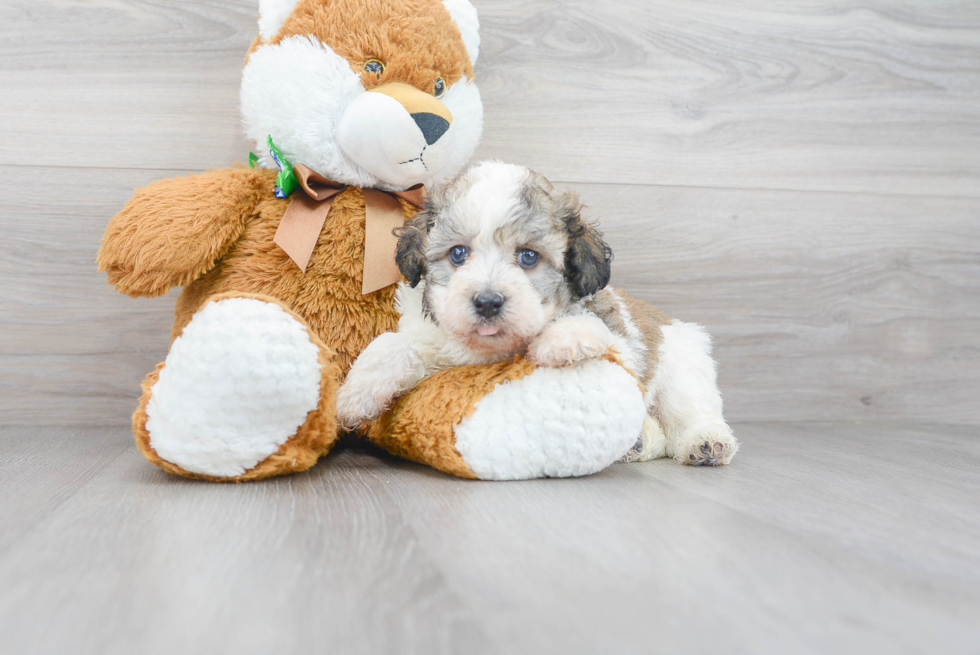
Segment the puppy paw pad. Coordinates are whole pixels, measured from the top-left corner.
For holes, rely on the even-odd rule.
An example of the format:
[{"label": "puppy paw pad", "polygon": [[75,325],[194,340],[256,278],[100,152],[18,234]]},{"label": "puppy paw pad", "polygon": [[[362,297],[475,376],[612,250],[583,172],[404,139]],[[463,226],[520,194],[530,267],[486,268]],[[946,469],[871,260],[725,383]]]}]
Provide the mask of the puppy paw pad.
[{"label": "puppy paw pad", "polygon": [[683,463],[695,466],[718,466],[730,463],[738,448],[738,443],[727,428],[700,434],[688,442],[689,446],[682,451],[677,458]]}]

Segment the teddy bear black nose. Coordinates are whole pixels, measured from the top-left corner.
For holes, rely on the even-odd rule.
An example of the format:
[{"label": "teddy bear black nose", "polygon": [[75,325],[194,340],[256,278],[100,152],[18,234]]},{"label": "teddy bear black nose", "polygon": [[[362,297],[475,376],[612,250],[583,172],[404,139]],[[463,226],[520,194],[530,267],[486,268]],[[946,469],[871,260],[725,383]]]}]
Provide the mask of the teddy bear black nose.
[{"label": "teddy bear black nose", "polygon": [[447,120],[435,114],[426,112],[412,113],[411,116],[420,129],[428,145],[432,145],[442,137],[449,128],[450,124]]},{"label": "teddy bear black nose", "polygon": [[484,318],[492,318],[498,315],[505,301],[504,297],[499,294],[492,293],[478,295],[473,299],[473,303],[476,310],[477,314]]}]

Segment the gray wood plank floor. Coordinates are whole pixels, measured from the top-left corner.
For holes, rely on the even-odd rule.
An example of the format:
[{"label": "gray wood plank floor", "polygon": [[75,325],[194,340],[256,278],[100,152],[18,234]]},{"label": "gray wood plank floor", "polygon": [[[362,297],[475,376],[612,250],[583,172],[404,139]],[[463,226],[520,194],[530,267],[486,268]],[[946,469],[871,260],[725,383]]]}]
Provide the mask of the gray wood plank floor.
[{"label": "gray wood plank floor", "polygon": [[980,648],[980,524],[975,520],[980,488],[980,432],[977,428],[756,423],[735,425],[746,449],[731,467],[712,470],[687,468],[666,460],[613,467],[591,478],[486,484],[454,479],[418,466],[354,449],[329,457],[306,474],[244,486],[198,483],[169,476],[141,460],[126,429],[7,428],[0,430],[0,525],[0,642],[8,653],[322,652],[357,653],[977,653]]},{"label": "gray wood plank floor", "polygon": [[249,146],[242,137],[236,103],[243,55],[255,32],[255,0],[5,0],[0,3],[0,561],[0,651],[14,653],[334,652],[341,653],[980,653],[980,48],[980,3],[970,0],[794,0],[790,2],[646,0],[474,0],[481,14],[483,49],[476,71],[486,106],[486,131],[477,156],[528,164],[561,184],[577,187],[615,250],[614,283],[712,331],[723,394],[744,449],[730,468],[696,471],[665,461],[614,467],[590,479],[474,484],[356,448],[336,453],[304,475],[241,486],[200,484],[168,476],[141,460],[127,428],[142,378],[166,353],[174,296],[138,301],[115,294],[93,268],[103,226],[139,185],[245,159]]},{"label": "gray wood plank floor", "polygon": [[[980,83],[980,4],[968,1],[866,2],[744,2],[479,0],[484,48],[476,69],[486,106],[486,134],[476,158],[494,157],[530,165],[558,182],[578,188],[615,249],[614,282],[686,320],[701,322],[714,334],[727,413],[737,420],[906,420],[980,424]],[[95,3],[66,0],[7,0],[0,4],[0,376],[0,423],[120,426],[129,420],[141,378],[165,356],[174,297],[134,301],[111,292],[92,262],[105,224],[140,184],[245,159],[248,149],[238,121],[237,94],[242,57],[255,31],[255,0],[123,0]]]}]

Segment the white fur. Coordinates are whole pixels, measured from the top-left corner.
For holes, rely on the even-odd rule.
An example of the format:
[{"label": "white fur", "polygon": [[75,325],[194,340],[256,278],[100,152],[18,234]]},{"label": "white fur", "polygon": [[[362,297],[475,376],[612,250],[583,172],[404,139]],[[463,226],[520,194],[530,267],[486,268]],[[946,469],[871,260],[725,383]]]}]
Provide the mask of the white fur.
[{"label": "white fur", "polygon": [[243,72],[240,97],[242,115],[247,136],[254,141],[262,164],[271,167],[276,166],[267,145],[267,137],[271,134],[277,146],[291,163],[304,163],[322,174],[342,183],[370,187],[378,181],[346,157],[336,145],[336,135],[340,115],[354,99],[365,92],[359,76],[352,69],[348,61],[314,38],[305,36],[291,36],[274,45],[262,45],[251,54]]},{"label": "white fur", "polygon": [[[523,349],[555,316],[556,306],[544,304],[533,294],[526,273],[514,265],[504,263],[514,258],[514,254],[494,244],[488,244],[485,249],[477,249],[476,244],[471,244],[474,250],[465,266],[456,271],[446,286],[431,286],[429,299],[441,327],[460,343],[474,350],[491,349],[500,353],[501,358],[506,358]],[[492,338],[480,337],[475,332],[480,319],[473,312],[473,299],[477,294],[491,289],[503,294],[507,299],[500,321],[502,331]]]},{"label": "white fur", "polygon": [[603,469],[622,457],[634,445],[646,415],[636,380],[620,366],[603,360],[590,360],[572,368],[540,368],[524,378],[501,383],[477,403],[475,411],[455,427],[456,447],[466,463],[480,479],[508,480],[589,475]]},{"label": "white fur", "polygon": [[348,374],[347,382],[337,393],[337,413],[342,427],[352,430],[363,422],[378,416],[385,410],[392,400],[417,384],[426,374],[426,369],[417,352],[413,347],[407,334],[399,332],[386,332],[379,336],[359,355]]},{"label": "white fur", "polygon": [[545,328],[542,332],[528,347],[527,357],[539,365],[553,367],[570,365],[583,360],[597,358],[606,353],[614,343],[613,333],[599,318],[589,313],[578,316],[567,316],[553,322]]},{"label": "white fur", "polygon": [[263,40],[267,41],[273,38],[278,32],[297,4],[299,0],[259,0],[259,15],[258,22],[260,35]]},{"label": "white fur", "polygon": [[683,463],[728,463],[738,449],[738,444],[723,417],[721,396],[717,386],[715,363],[711,356],[711,340],[707,332],[699,325],[675,320],[668,325],[662,326],[663,340],[660,346],[656,372],[647,386],[645,401],[654,411],[666,436],[666,454]]},{"label": "white fur", "polygon": [[429,186],[449,181],[463,169],[472,157],[481,139],[483,128],[483,107],[481,95],[475,81],[468,80],[465,76],[449,87],[441,100],[453,116],[453,122],[446,136],[451,132],[455,144],[440,170],[429,170],[429,176],[422,182]]},{"label": "white fur", "polygon": [[[450,128],[436,143],[427,146],[420,130],[405,109],[390,97],[365,91],[361,79],[348,62],[323,43],[309,36],[291,36],[273,45],[261,45],[250,56],[243,73],[240,96],[241,112],[247,136],[256,143],[256,152],[262,166],[275,166],[266,142],[269,134],[290,164],[302,163],[336,182],[370,188],[401,190],[418,183],[431,184],[453,178],[473,154],[482,132],[483,112],[481,97],[475,84],[464,77],[449,87],[441,100],[453,116]],[[400,164],[418,157],[425,149],[424,166],[419,162]]]},{"label": "white fur", "polygon": [[[457,189],[450,212],[459,244],[469,247],[470,255],[465,264],[455,271],[446,285],[427,285],[428,298],[437,324],[470,349],[493,349],[503,358],[522,351],[558,315],[559,298],[541,297],[534,289],[533,280],[547,265],[562,271],[568,242],[566,234],[553,225],[535,241],[534,248],[542,258],[537,271],[524,271],[515,262],[515,249],[522,244],[501,241],[500,230],[512,225],[518,220],[521,189],[529,172],[523,167],[489,161],[473,165],[454,185]],[[472,300],[478,293],[499,292],[508,299],[497,322],[503,329],[492,339],[477,337],[475,330],[481,319],[474,314]],[[436,239],[430,244],[429,257],[435,259],[445,256],[441,240]]]},{"label": "white fur", "polygon": [[513,354],[471,350],[423,316],[422,307],[423,286],[412,288],[402,282],[397,289],[397,308],[401,315],[398,332],[382,334],[369,344],[354,362],[337,397],[337,413],[342,426],[350,430],[380,415],[397,398],[437,371],[459,365],[489,363],[508,358]]},{"label": "white fur", "polygon": [[644,420],[643,426],[640,436],[634,448],[629,451],[622,461],[629,462],[647,461],[667,457],[667,445],[666,438],[657,418],[648,415]]},{"label": "white fur", "polygon": [[449,11],[461,33],[467,52],[474,67],[478,57],[480,44],[478,12],[468,0],[443,0],[443,4]]},{"label": "white fur", "polygon": [[[698,325],[676,321],[664,326],[636,322],[623,299],[612,288],[598,292],[609,297],[595,300],[602,314],[612,309],[621,318],[607,324],[590,310],[592,300],[570,297],[562,268],[569,238],[542,197],[526,202],[537,193],[526,168],[488,161],[470,168],[446,189],[434,191],[424,241],[425,272],[416,289],[401,284],[398,291],[399,331],[377,339],[359,356],[338,395],[338,411],[343,425],[353,428],[385,411],[393,400],[438,370],[460,365],[501,361],[521,353],[542,367],[581,366],[612,350],[618,353],[626,367],[644,381],[647,419],[633,435],[634,448],[624,459],[638,462],[669,455],[686,464],[713,465],[729,463],[739,446],[723,417],[709,335]],[[491,293],[505,299],[499,313],[487,318],[474,309],[477,296]],[[520,268],[515,253],[532,244],[541,257],[536,268]],[[663,338],[657,354],[648,352],[645,330],[661,330]],[[447,259],[455,244],[468,248],[468,259],[454,266]],[[654,354],[656,367],[648,362]]]},{"label": "white fur", "polygon": [[[428,235],[437,234],[427,246],[429,263],[452,271],[446,282],[433,283],[433,267],[415,289],[401,284],[396,295],[401,316],[398,334],[378,337],[359,355],[338,395],[338,414],[343,425],[351,429],[383,412],[393,400],[438,370],[467,364],[503,361],[525,351],[531,360],[542,366],[568,366],[605,354],[616,340],[601,319],[587,313],[581,300],[571,301],[562,269],[568,238],[555,215],[535,216],[534,228],[526,234],[528,216],[521,216],[520,198],[531,173],[526,168],[494,162],[484,162],[469,169],[453,186],[451,206],[438,216]],[[486,320],[473,309],[475,296],[495,292],[506,300],[499,314]],[[517,264],[516,252],[531,242],[541,258],[536,268],[525,269]],[[463,265],[453,267],[445,260],[451,243],[465,244],[471,253]],[[495,335],[481,335],[478,330],[489,326],[499,329]],[[535,281],[557,280],[558,289],[549,283],[535,287]],[[428,316],[423,308],[423,298],[428,301]]]},{"label": "white fur", "polygon": [[217,476],[239,476],[276,451],[305,421],[308,413],[319,405],[321,371],[317,348],[304,327],[278,305],[248,298],[231,298],[210,303],[197,313],[173,344],[147,406],[147,427],[151,445],[162,458],[192,472]]},{"label": "white fur", "polygon": [[448,131],[433,144],[427,144],[425,138],[411,116],[396,99],[380,93],[363,93],[353,100],[343,113],[338,127],[337,144],[344,154],[378,179],[399,188],[406,188],[431,177],[429,170],[442,170],[454,149],[456,134],[451,125]]}]

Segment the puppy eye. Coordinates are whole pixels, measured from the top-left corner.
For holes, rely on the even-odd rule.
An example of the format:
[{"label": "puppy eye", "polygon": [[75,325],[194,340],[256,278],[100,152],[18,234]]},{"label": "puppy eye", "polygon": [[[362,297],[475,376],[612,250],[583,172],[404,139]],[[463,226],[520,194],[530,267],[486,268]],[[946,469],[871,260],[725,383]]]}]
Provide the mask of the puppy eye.
[{"label": "puppy eye", "polygon": [[380,77],[384,71],[385,67],[383,63],[376,59],[370,59],[365,63],[364,68],[365,72],[373,73]]},{"label": "puppy eye", "polygon": [[522,268],[529,269],[533,269],[537,264],[539,260],[539,253],[529,249],[523,249],[518,252],[517,262]]},{"label": "puppy eye", "polygon": [[446,85],[444,80],[441,77],[436,80],[434,88],[433,94],[436,98],[440,98],[444,96],[446,91]]},{"label": "puppy eye", "polygon": [[461,266],[467,259],[470,251],[464,246],[457,245],[450,250],[449,255],[450,262],[455,266]]}]

